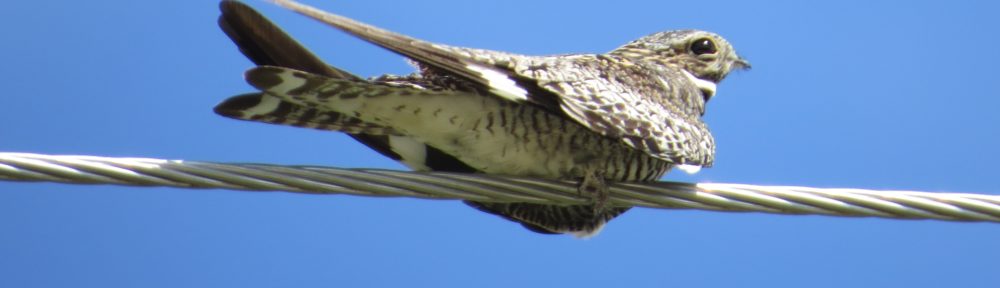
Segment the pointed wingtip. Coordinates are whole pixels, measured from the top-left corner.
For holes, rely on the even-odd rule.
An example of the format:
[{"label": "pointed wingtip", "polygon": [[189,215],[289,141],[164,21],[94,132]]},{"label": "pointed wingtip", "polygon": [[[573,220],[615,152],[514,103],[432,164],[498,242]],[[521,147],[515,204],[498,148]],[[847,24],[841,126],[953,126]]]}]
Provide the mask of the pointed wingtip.
[{"label": "pointed wingtip", "polygon": [[305,13],[306,11],[316,9],[314,7],[294,1],[290,0],[264,0],[281,7],[301,13]]}]

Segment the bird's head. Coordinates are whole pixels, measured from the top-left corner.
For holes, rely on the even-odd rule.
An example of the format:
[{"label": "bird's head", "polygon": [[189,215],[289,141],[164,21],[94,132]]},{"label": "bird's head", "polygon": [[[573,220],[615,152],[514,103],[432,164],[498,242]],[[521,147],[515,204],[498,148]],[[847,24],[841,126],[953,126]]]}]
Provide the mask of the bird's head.
[{"label": "bird's head", "polygon": [[609,54],[645,61],[651,61],[671,65],[675,65],[700,79],[717,83],[724,79],[732,71],[738,69],[747,69],[751,67],[748,61],[738,56],[731,44],[719,35],[709,32],[697,30],[675,30],[656,33],[640,38],[614,50]]}]

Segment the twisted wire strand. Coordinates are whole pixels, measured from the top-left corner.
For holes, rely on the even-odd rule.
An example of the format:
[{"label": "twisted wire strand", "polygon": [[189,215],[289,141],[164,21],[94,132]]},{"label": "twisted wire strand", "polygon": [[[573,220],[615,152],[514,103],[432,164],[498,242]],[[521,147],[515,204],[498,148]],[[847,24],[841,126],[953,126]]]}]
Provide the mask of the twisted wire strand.
[{"label": "twisted wire strand", "polygon": [[[430,199],[459,199],[486,202],[528,202],[544,204],[585,204],[589,199],[578,194],[575,182],[476,174],[408,172],[372,169],[347,169],[311,166],[284,166],[261,164],[234,164],[141,158],[121,158],[0,152],[0,180],[19,181],[38,181],[83,184],[98,184],[262,191],[280,191],[315,194],[344,194],[383,197],[410,197]],[[611,186],[609,205],[675,209],[695,209],[738,212],[761,212],[783,214],[811,214],[841,216],[1000,222],[1000,196],[956,193],[934,193],[910,191],[875,191],[871,190],[712,183],[653,182],[649,183],[616,183]]]}]

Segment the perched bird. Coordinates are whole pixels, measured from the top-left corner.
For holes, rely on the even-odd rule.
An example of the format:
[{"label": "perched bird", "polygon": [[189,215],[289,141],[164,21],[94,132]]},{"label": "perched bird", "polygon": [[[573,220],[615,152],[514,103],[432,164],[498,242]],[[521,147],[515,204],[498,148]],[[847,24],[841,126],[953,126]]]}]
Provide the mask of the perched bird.
[{"label": "perched bird", "polygon": [[326,64],[250,7],[235,1],[222,1],[219,25],[247,57],[259,66],[246,72],[246,80],[261,92],[234,96],[215,107],[217,114],[237,119],[344,132],[382,154],[417,170],[460,172],[578,180],[580,191],[594,200],[588,205],[547,205],[527,203],[495,203],[465,202],[476,208],[520,223],[528,229],[542,233],[568,233],[583,237],[596,234],[606,222],[630,208],[606,206],[607,181],[655,181],[674,166],[691,170],[712,165],[714,159],[715,141],[701,118],[707,101],[716,94],[716,85],[733,70],[750,68],[727,41],[716,34],[694,30],[667,31],[648,35],[605,54],[534,56],[442,45],[412,38],[287,0],[279,0],[275,3],[409,58],[420,71],[406,76],[386,75],[366,80]]}]

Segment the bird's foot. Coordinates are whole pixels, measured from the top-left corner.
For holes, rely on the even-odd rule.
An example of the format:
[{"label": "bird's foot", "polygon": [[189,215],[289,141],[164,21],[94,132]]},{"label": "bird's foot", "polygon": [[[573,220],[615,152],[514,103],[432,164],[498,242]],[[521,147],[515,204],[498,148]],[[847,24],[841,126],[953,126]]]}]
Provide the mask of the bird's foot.
[{"label": "bird's foot", "polygon": [[578,191],[581,196],[588,197],[590,198],[593,209],[594,215],[598,215],[605,209],[609,195],[609,188],[606,181],[603,176],[604,175],[604,171],[600,169],[592,169],[588,171],[580,182],[578,187]]}]

